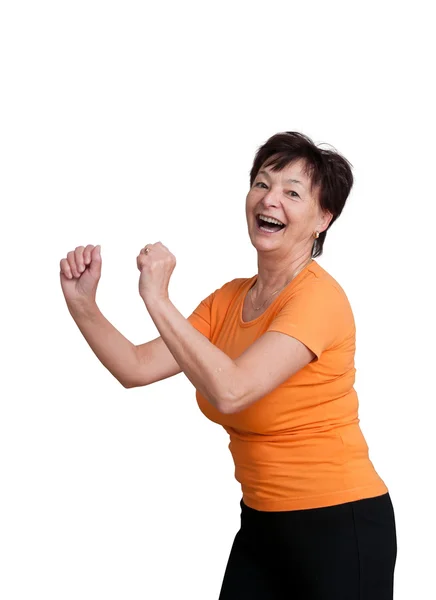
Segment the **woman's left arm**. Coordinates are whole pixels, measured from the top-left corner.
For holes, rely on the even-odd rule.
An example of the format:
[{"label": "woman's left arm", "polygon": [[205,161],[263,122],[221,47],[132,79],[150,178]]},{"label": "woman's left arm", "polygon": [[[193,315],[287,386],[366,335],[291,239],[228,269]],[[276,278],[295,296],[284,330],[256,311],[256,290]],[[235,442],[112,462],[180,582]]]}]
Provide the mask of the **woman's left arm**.
[{"label": "woman's left arm", "polygon": [[266,332],[257,340],[237,359],[233,360],[215,346],[189,323],[167,297],[146,303],[147,309],[161,336],[177,362],[188,378],[204,397],[221,412],[227,414],[241,411],[270,392],[311,361],[315,356],[306,346],[294,338],[279,332]]},{"label": "woman's left arm", "polygon": [[168,295],[168,283],[175,265],[175,258],[164,245],[159,243],[152,245],[149,255],[142,250],[136,261],[141,272],[139,287],[140,294],[155,325],[168,348],[182,370],[198,391],[214,406],[221,412],[227,414],[238,412],[268,394],[295,373],[313,360],[316,355],[302,343],[289,335],[275,331],[268,331],[252,344],[241,356],[233,360],[214,345],[190,324],[171,302]]}]

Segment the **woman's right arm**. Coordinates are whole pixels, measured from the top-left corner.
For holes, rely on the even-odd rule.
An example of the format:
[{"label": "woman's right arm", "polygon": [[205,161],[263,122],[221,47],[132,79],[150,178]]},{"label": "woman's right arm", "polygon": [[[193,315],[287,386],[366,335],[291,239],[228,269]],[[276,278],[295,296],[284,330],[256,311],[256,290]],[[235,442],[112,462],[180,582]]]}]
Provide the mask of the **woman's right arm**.
[{"label": "woman's right arm", "polygon": [[96,290],[101,274],[101,259],[99,247],[89,246],[85,248],[81,246],[61,260],[61,285],[69,311],[85,339],[99,360],[124,387],[129,388],[147,385],[180,373],[181,369],[160,337],[137,347],[121,334],[103,315],[95,302]]},{"label": "woman's right arm", "polygon": [[103,315],[96,304],[94,306],[78,310],[70,309],[71,314],[83,336],[99,360],[124,387],[129,388],[144,386],[174,376],[182,371],[165,344],[161,337],[155,339],[142,345],[136,346],[120,333]]}]

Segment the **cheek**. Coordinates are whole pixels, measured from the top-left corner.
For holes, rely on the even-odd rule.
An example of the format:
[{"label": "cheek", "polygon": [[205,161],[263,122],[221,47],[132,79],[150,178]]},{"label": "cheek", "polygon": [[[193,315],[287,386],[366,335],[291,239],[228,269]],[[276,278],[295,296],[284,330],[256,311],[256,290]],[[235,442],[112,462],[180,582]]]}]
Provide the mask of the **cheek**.
[{"label": "cheek", "polygon": [[255,197],[254,194],[250,193],[249,193],[246,198],[246,204],[245,202],[246,211],[247,213],[251,211],[253,209],[257,202]]},{"label": "cheek", "polygon": [[300,230],[310,230],[315,219],[315,215],[312,210],[308,211],[306,207],[298,203],[293,203],[295,204],[287,206],[286,215],[289,223]]},{"label": "cheek", "polygon": [[304,221],[304,212],[301,205],[295,202],[290,204],[286,207],[285,213],[289,223],[300,224]]}]

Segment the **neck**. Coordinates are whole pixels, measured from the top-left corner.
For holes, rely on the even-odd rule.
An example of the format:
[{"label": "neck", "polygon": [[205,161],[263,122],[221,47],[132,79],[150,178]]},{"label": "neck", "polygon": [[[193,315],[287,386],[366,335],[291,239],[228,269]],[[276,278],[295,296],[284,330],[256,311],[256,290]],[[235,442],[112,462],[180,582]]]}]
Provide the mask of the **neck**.
[{"label": "neck", "polygon": [[284,263],[277,264],[275,260],[268,257],[258,256],[258,275],[256,283],[257,295],[271,293],[281,288],[286,286],[296,272],[297,272],[309,263],[311,259],[311,255],[306,252],[292,257]]}]

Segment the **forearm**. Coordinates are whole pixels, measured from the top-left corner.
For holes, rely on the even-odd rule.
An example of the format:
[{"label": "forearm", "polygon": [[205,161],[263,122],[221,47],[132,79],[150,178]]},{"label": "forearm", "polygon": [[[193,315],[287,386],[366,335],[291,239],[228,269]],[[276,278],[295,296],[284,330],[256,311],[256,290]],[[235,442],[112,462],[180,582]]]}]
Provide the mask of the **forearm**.
[{"label": "forearm", "polygon": [[103,315],[96,304],[91,305],[70,307],[68,306],[70,313],[87,342],[94,353],[100,361],[123,386],[130,387],[130,382],[133,381],[139,367],[139,362],[136,346],[124,337]]},{"label": "forearm", "polygon": [[225,412],[233,381],[236,375],[237,367],[232,359],[214,345],[190,324],[188,320],[179,312],[169,299],[147,304],[148,311],[162,338],[182,370],[197,390],[214,406],[221,412]]}]

